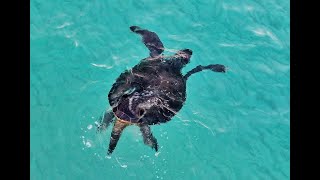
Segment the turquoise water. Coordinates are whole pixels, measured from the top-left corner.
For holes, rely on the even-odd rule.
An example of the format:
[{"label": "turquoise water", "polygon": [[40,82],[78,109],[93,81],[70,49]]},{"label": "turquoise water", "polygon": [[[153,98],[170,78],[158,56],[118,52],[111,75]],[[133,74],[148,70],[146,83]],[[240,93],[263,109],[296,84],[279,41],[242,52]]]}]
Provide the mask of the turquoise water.
[{"label": "turquoise water", "polygon": [[[249,0],[237,1],[201,0],[177,1],[156,0],[133,1],[100,0],[90,1],[55,1],[31,0],[30,35],[31,48],[30,81],[31,128],[30,171],[32,180],[129,179],[213,179],[217,180],[240,179],[274,179],[281,180],[290,178],[290,105],[290,63],[289,59],[290,39],[289,1],[263,1]],[[183,69],[183,73],[200,64],[223,64],[229,67],[229,71],[225,74],[204,71],[190,77],[187,83],[187,101],[179,113],[168,123],[152,127],[153,133],[158,140],[160,147],[159,153],[144,145],[138,128],[134,126],[126,128],[116,149],[109,160],[106,156],[111,129],[96,135],[95,122],[108,105],[107,94],[115,79],[122,71],[133,66],[148,55],[148,51],[140,41],[140,38],[129,30],[130,25],[137,25],[157,32],[165,46],[170,49],[190,48],[194,52],[190,63]],[[172,54],[165,51],[166,56]]]}]

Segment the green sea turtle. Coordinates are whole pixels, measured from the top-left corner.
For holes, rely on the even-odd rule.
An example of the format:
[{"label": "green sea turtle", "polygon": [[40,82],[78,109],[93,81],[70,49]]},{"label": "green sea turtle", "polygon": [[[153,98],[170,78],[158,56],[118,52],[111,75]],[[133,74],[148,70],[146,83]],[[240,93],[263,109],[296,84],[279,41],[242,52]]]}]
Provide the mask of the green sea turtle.
[{"label": "green sea turtle", "polygon": [[189,76],[200,71],[207,69],[217,72],[226,72],[225,65],[215,64],[204,66],[199,65],[184,75],[180,72],[184,66],[189,63],[193,51],[189,49],[184,49],[177,51],[174,55],[166,57],[162,55],[164,48],[163,44],[156,33],[136,26],[131,26],[130,29],[133,32],[142,36],[142,40],[145,45],[150,51],[150,56],[141,60],[139,64],[135,65],[132,69],[124,71],[116,80],[111,89],[108,95],[108,99],[112,109],[105,112],[101,119],[102,123],[98,127],[98,131],[105,130],[113,121],[114,123],[109,144],[108,155],[113,152],[122,133],[125,128],[130,125],[135,125],[139,126],[145,144],[158,151],[158,144],[156,139],[152,134],[150,127],[152,125],[168,122],[182,107],[186,99],[186,82]]}]

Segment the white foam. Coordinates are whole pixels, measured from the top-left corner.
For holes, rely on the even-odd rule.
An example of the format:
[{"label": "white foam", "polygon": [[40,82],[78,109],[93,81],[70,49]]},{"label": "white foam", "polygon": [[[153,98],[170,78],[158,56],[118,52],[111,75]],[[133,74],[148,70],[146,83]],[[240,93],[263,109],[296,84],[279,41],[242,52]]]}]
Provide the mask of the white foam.
[{"label": "white foam", "polygon": [[63,28],[67,26],[70,26],[72,24],[68,22],[66,22],[61,25],[55,28],[59,29]]},{"label": "white foam", "polygon": [[249,47],[247,48],[254,47],[256,46],[253,44],[241,44],[227,43],[219,43],[219,46],[226,47],[241,47],[239,48],[243,47],[241,48]]},{"label": "white foam", "polygon": [[209,127],[203,123],[199,121],[195,120],[193,121],[196,122],[201,125],[207,129],[211,132],[214,137],[215,135],[213,131],[212,131],[210,127]]},{"label": "white foam", "polygon": [[190,122],[190,120],[180,120],[183,122]]},{"label": "white foam", "polygon": [[280,45],[281,45],[281,43],[279,39],[278,39],[276,35],[275,35],[270,31],[264,28],[257,28],[250,30],[258,36],[267,36],[275,42]]},{"label": "white foam", "polygon": [[[187,36],[179,35],[174,35],[170,34],[172,35],[168,35],[168,38],[178,41],[183,42],[192,42],[193,40],[189,38],[185,37]],[[170,51],[169,49],[165,49],[165,50]]]},{"label": "white foam", "polygon": [[96,67],[107,68],[105,69],[110,69],[114,66],[110,66],[103,64],[98,64],[92,63],[90,64]]},{"label": "white foam", "polygon": [[222,6],[223,9],[228,10],[239,12],[244,11],[253,11],[254,9],[254,7],[249,5],[239,6],[234,6],[229,4],[223,3]]},{"label": "white foam", "polygon": [[221,43],[218,45],[225,47],[232,47],[237,46],[235,44]]}]

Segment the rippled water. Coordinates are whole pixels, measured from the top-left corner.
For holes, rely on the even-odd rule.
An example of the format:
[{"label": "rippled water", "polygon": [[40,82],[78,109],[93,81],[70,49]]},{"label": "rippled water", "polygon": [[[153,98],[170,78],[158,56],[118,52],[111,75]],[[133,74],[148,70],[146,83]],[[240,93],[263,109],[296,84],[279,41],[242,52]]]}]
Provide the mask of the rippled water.
[{"label": "rippled water", "polygon": [[[154,0],[134,1],[99,0],[83,1],[55,1],[31,0],[30,34],[31,48],[31,93],[31,143],[30,162],[31,179],[162,179],[289,179],[290,147],[290,105],[290,77],[290,37],[289,1],[263,1],[249,0],[239,1],[199,0],[177,1]],[[133,66],[148,55],[148,51],[140,41],[140,38],[129,30],[130,25],[137,25],[157,32],[165,46],[170,49],[190,48],[194,52],[190,63],[183,69],[183,73],[200,64],[223,64],[229,67],[229,71],[225,74],[204,71],[189,78],[187,85],[187,100],[181,111],[168,123],[152,127],[153,132],[161,148],[157,154],[144,144],[138,128],[134,126],[126,128],[115,151],[109,160],[106,156],[111,128],[101,134],[96,134],[95,121],[108,106],[107,95],[115,79],[122,71]],[[172,54],[165,51],[166,56]]]}]

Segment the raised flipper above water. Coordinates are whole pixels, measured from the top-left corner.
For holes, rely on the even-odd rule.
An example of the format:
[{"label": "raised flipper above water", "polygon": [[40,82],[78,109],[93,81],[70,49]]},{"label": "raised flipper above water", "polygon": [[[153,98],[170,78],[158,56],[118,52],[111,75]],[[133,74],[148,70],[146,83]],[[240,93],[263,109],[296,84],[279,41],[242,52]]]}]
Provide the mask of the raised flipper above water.
[{"label": "raised flipper above water", "polygon": [[141,133],[142,133],[144,144],[148,145],[149,146],[153,149],[155,149],[156,153],[158,150],[158,145],[157,140],[153,135],[151,131],[151,130],[150,126],[146,125],[139,125]]},{"label": "raised flipper above water", "polygon": [[137,26],[131,26],[130,29],[131,31],[136,33],[142,36],[142,40],[143,42],[149,50],[150,52],[150,56],[152,57],[156,57],[160,55],[164,50],[164,48],[163,44],[156,33],[145,29],[143,29]]},{"label": "raised flipper above water", "polygon": [[130,123],[120,120],[116,120],[112,130],[111,135],[109,146],[108,153],[106,154],[111,155],[115,148],[118,142],[118,140],[119,140],[124,129],[129,125],[130,125]]},{"label": "raised flipper above water", "polygon": [[114,121],[115,117],[112,111],[111,110],[107,110],[102,116],[99,117],[100,121],[99,123],[101,124],[97,124],[97,132],[101,132],[107,129],[110,124]]},{"label": "raised flipper above water", "polygon": [[205,66],[199,65],[188,72],[187,71],[186,75],[183,77],[187,80],[191,75],[206,69],[211,70],[215,72],[221,72],[225,73],[226,71],[226,67],[224,65],[216,64],[211,64],[213,65],[209,65]]}]

